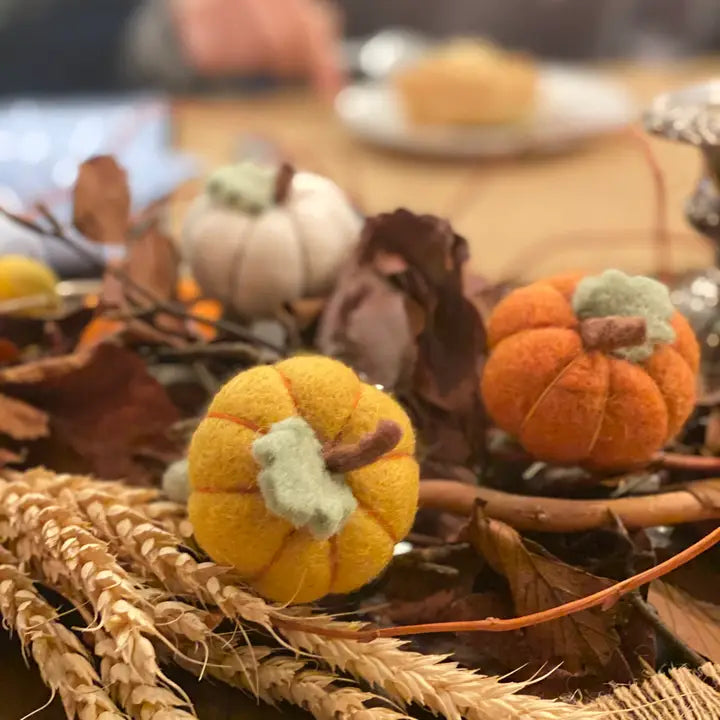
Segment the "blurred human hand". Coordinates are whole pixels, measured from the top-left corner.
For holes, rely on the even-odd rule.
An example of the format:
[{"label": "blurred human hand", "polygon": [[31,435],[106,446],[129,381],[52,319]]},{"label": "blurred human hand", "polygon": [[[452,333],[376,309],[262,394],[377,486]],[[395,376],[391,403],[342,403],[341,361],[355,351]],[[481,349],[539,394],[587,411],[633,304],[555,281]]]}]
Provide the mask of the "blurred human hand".
[{"label": "blurred human hand", "polygon": [[342,83],[339,16],[335,7],[325,0],[171,0],[172,13],[186,57],[197,73],[208,76],[247,73],[265,73],[285,78],[307,78],[322,96],[328,98],[335,95]]}]

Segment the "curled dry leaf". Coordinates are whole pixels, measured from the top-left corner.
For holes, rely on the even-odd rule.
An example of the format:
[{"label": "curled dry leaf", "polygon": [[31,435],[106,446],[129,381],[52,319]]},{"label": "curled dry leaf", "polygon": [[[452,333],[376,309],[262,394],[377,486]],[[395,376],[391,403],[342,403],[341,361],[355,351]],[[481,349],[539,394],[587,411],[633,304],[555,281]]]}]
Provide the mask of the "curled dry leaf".
[{"label": "curled dry leaf", "polygon": [[700,600],[668,582],[656,580],[650,584],[648,600],[655,608],[663,622],[687,645],[716,664],[720,664],[720,606]]},{"label": "curled dry leaf", "polygon": [[467,241],[453,232],[448,222],[430,215],[417,215],[401,209],[367,219],[355,256],[340,278],[335,292],[328,302],[318,331],[317,344],[324,353],[341,357],[373,381],[395,390],[408,408],[419,431],[426,458],[426,469],[472,466],[482,455],[485,420],[479,396],[479,374],[485,339],[483,324],[476,309],[463,293],[462,268],[468,257]]},{"label": "curled dry leaf", "polygon": [[89,159],[80,166],[73,196],[74,208],[73,225],[87,237],[97,242],[106,243],[123,243],[129,225],[130,209],[130,196],[126,173],[112,156],[97,156]]},{"label": "curled dry leaf", "polygon": [[[175,295],[178,279],[179,254],[172,239],[161,230],[157,222],[152,222],[145,230],[127,242],[127,255],[124,265],[124,269],[129,277],[136,283],[164,300],[172,299]],[[143,298],[132,298],[138,302]]]},{"label": "curled dry leaf", "polygon": [[22,401],[0,394],[0,432],[7,435],[16,440],[34,440],[49,435],[48,420],[48,414]]},{"label": "curled dry leaf", "polygon": [[[0,371],[0,386],[4,393],[20,401],[30,403],[48,413],[54,450],[64,448],[74,456],[71,467],[58,467],[56,458],[53,467],[58,470],[79,470],[113,478],[121,477],[135,483],[147,482],[151,475],[145,465],[139,461],[139,454],[149,453],[172,459],[181,453],[180,445],[166,437],[166,429],[179,419],[179,412],[170,400],[164,388],[150,375],[143,359],[129,349],[103,343],[96,348],[66,356],[45,359]],[[46,457],[32,457],[37,462],[46,462]],[[60,453],[63,462],[68,464],[67,454]]]},{"label": "curled dry leaf", "polygon": [[[545,551],[541,546],[523,539],[515,530],[501,522],[485,517],[478,507],[468,529],[468,535],[474,546],[496,573],[505,577],[509,585],[516,615],[525,615],[553,607],[599,591],[611,585],[612,581],[592,575],[580,569],[562,562]],[[526,641],[534,659],[562,664],[569,672],[590,671],[606,680],[629,681],[632,677],[630,664],[621,651],[621,638],[618,632],[621,611],[626,611],[622,602],[610,609],[596,608],[527,628],[524,632]]]}]

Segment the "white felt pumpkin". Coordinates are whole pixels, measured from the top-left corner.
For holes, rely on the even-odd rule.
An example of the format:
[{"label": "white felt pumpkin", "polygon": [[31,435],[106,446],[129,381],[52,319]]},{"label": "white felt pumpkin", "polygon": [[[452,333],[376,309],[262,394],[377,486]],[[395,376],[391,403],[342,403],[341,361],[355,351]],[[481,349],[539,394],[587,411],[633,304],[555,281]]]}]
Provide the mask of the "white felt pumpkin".
[{"label": "white felt pumpkin", "polygon": [[238,165],[221,168],[210,177],[205,192],[195,200],[186,217],[183,232],[183,253],[200,287],[206,295],[217,298],[242,316],[249,318],[273,315],[284,303],[303,297],[323,295],[330,290],[340,267],[351,253],[359,238],[361,220],[341,190],[329,179],[307,172],[296,172],[288,165],[272,168],[245,161]]}]

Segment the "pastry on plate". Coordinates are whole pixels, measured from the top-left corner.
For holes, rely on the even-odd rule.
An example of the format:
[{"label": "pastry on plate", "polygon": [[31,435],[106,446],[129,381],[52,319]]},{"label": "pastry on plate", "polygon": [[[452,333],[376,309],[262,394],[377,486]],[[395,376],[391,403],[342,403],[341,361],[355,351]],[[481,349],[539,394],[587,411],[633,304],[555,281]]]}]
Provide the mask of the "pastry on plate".
[{"label": "pastry on plate", "polygon": [[487,42],[475,40],[455,40],[431,52],[415,64],[400,71],[394,76],[393,81],[402,101],[408,120],[414,124],[427,125],[503,124],[519,121],[531,113],[534,108],[538,73],[535,63],[527,56],[505,50]]}]

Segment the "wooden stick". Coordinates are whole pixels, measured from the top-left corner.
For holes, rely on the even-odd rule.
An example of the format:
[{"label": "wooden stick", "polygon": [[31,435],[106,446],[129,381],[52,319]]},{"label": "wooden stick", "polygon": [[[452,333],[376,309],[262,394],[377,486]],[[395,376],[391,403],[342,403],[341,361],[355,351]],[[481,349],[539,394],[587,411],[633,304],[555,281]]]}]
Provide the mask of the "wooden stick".
[{"label": "wooden stick", "polygon": [[[483,487],[477,487],[450,480],[425,480],[420,483],[420,507],[438,509],[460,515],[469,516],[476,501],[483,502],[483,512],[489,517],[501,520],[521,531],[563,532],[580,532],[607,525],[612,512],[616,514],[627,528],[632,529],[720,519],[720,478],[687,483],[681,489],[663,493],[604,500],[581,500],[517,495]],[[701,498],[710,492],[717,495],[718,503],[703,502]]]}]

